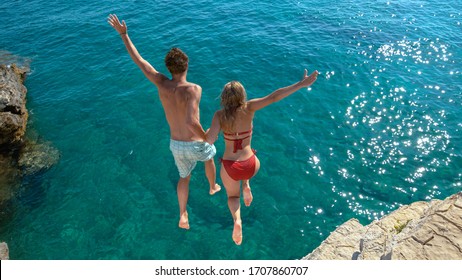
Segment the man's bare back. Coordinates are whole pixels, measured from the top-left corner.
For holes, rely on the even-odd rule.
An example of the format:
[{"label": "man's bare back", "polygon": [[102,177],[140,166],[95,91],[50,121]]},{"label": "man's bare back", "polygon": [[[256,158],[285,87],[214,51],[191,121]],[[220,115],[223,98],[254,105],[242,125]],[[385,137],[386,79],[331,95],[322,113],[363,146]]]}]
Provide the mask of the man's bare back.
[{"label": "man's bare back", "polygon": [[163,106],[166,118],[170,128],[170,135],[171,139],[181,141],[203,141],[203,138],[196,134],[202,132],[194,132],[190,127],[191,121],[197,120],[198,123],[200,119],[199,112],[199,103],[201,96],[201,87],[195,84],[187,82],[178,82],[171,80],[165,80],[158,88],[160,100]]}]

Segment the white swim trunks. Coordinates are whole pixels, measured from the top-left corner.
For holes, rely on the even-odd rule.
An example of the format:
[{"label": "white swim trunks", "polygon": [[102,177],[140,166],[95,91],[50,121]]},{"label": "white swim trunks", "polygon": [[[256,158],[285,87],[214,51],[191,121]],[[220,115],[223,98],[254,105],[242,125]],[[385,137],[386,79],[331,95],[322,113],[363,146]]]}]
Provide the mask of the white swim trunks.
[{"label": "white swim trunks", "polygon": [[189,142],[173,140],[171,138],[170,143],[170,149],[172,153],[181,178],[184,178],[190,175],[191,171],[195,168],[197,161],[207,161],[213,158],[216,153],[216,147],[206,142],[197,141],[193,141]]}]

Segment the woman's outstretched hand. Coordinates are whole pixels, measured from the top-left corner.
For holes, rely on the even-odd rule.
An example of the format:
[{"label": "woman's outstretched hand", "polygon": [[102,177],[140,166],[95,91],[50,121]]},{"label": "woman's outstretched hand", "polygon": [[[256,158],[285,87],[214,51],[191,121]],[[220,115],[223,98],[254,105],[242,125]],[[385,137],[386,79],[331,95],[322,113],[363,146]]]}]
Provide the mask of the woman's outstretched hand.
[{"label": "woman's outstretched hand", "polygon": [[115,14],[110,14],[108,18],[108,23],[120,34],[118,35],[127,34],[127,27],[125,21],[120,22],[118,18]]},{"label": "woman's outstretched hand", "polygon": [[308,76],[308,71],[309,70],[305,69],[303,78],[300,82],[300,85],[303,87],[308,87],[312,85],[316,80],[318,75],[318,71],[316,70]]}]

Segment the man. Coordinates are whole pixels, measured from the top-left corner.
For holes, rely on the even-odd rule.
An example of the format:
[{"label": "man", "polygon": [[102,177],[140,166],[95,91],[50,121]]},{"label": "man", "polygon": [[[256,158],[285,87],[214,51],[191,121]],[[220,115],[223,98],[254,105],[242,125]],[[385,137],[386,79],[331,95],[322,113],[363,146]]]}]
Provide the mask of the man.
[{"label": "man", "polygon": [[170,130],[170,148],[180,175],[177,186],[177,190],[180,213],[179,228],[189,229],[188,214],[186,208],[189,192],[189,185],[191,173],[198,161],[204,161],[206,175],[210,185],[209,193],[213,195],[222,188],[216,183],[216,169],[213,157],[216,153],[215,147],[206,142],[206,134],[199,121],[199,106],[202,90],[200,86],[187,81],[188,59],[187,55],[177,48],[172,48],[165,58],[166,65],[172,76],[171,80],[158,71],[148,62],[141,57],[128,35],[125,21],[120,22],[116,15],[110,14],[107,22],[119,33],[131,58],[138,66],[149,80],[156,85]]}]

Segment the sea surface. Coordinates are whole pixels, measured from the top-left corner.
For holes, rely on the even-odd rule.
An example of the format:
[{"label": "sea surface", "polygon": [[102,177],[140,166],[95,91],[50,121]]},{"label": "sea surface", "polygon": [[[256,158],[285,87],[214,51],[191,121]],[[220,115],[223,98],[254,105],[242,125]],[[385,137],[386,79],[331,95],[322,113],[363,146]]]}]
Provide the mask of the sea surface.
[{"label": "sea surface", "polygon": [[[421,200],[442,199],[462,190],[462,0],[331,1],[239,1],[229,0],[205,1],[99,1],[7,0],[0,3],[0,56],[3,63],[17,62],[32,69],[25,83],[28,89],[29,132],[52,144],[60,153],[60,161],[48,171],[24,178],[0,221],[0,241],[8,242],[11,259],[126,259],[131,260],[220,259],[299,259],[313,250],[339,225],[351,218],[367,224],[406,204]],[[181,47],[190,57],[188,80],[202,85],[201,122],[206,129],[219,105],[218,97],[224,84],[231,80],[240,80],[246,88],[249,98],[260,97],[298,81],[305,69],[320,71],[316,84],[256,113],[252,146],[257,150],[263,168],[251,182],[254,198],[251,208],[242,207],[244,237],[242,246],[236,246],[231,239],[232,223],[224,190],[210,197],[203,164],[198,164],[191,179],[188,209],[191,226],[189,231],[179,230],[176,188],[178,174],[169,149],[169,129],[155,88],[130,59],[119,36],[105,21],[111,12],[127,22],[130,37],[143,57],[160,71],[168,74],[162,60],[171,47]],[[216,144],[219,158],[223,151],[223,140],[221,135]]]}]

